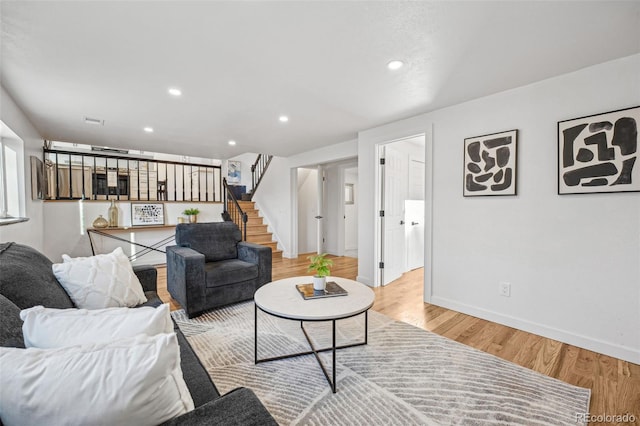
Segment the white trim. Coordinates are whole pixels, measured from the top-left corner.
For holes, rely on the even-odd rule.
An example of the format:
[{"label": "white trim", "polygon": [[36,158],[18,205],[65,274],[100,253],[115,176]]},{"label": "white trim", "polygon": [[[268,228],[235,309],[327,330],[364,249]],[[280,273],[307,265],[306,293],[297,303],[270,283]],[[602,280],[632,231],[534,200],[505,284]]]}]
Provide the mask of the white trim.
[{"label": "white trim", "polygon": [[425,247],[424,253],[423,296],[423,301],[430,304],[432,299],[433,267],[433,209],[434,201],[433,191],[434,183],[433,142],[433,125],[432,123],[424,134],[425,146],[425,176],[424,199],[426,204],[424,209],[425,219],[424,235]]},{"label": "white trim", "polygon": [[291,221],[290,225],[291,245],[291,251],[283,251],[283,257],[292,258],[298,258],[298,191],[297,187],[298,183],[298,167],[294,167],[290,169],[290,195],[291,193],[290,201]]},{"label": "white trim", "polygon": [[357,281],[371,287],[374,287],[374,285],[370,279],[367,277],[363,277],[365,276],[358,275],[356,279],[356,281]]},{"label": "white trim", "polygon": [[524,320],[511,316],[498,313],[494,311],[479,308],[449,299],[436,296],[432,296],[432,304],[514,328],[569,344],[637,364],[640,364],[640,352],[630,348],[582,335],[577,334],[557,328],[544,325],[534,322]]},{"label": "white trim", "polygon": [[375,246],[374,250],[373,277],[373,286],[377,287],[381,285],[378,265],[381,241],[381,226],[379,212],[382,208],[381,203],[381,181],[379,161],[382,156],[381,149],[385,145],[417,137],[423,137],[425,146],[425,192],[424,196],[425,208],[425,255],[425,259],[424,264],[425,268],[424,281],[424,301],[428,303],[431,297],[431,293],[433,270],[432,263],[433,255],[433,125],[431,123],[424,131],[416,133],[410,133],[405,136],[397,137],[376,143],[374,150],[375,154],[374,175],[374,180],[377,186],[374,190],[374,240]]}]

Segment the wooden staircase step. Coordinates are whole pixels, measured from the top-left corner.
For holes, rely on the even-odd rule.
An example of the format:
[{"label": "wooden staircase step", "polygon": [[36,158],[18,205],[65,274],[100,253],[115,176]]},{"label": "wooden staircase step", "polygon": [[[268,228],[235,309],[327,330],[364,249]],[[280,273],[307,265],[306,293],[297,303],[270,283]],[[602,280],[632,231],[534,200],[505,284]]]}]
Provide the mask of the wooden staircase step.
[{"label": "wooden staircase step", "polygon": [[268,242],[256,243],[261,245],[270,247],[272,250],[273,251],[278,250],[276,241],[270,241]]},{"label": "wooden staircase step", "polygon": [[251,235],[267,233],[267,229],[268,225],[264,224],[258,224],[260,225],[252,224],[247,224],[247,235]]},{"label": "wooden staircase step", "polygon": [[260,243],[260,244],[273,241],[273,238],[271,233],[266,232],[264,233],[259,233],[251,234],[247,233],[247,241],[251,242]]},{"label": "wooden staircase step", "polygon": [[242,201],[238,200],[238,203],[243,212],[247,214],[248,221],[246,225],[247,241],[270,247],[272,251],[272,259],[282,259],[282,250],[279,250],[277,246],[277,241],[273,241],[273,237],[272,233],[268,232],[268,225],[264,223],[263,219],[260,215],[259,210],[255,208],[255,202],[251,201]]},{"label": "wooden staircase step", "polygon": [[264,225],[262,217],[253,217],[249,216],[247,221],[247,225]]},{"label": "wooden staircase step", "polygon": [[238,203],[243,210],[243,211],[250,210],[254,210],[255,208],[255,202],[251,201],[242,201],[238,200]]}]

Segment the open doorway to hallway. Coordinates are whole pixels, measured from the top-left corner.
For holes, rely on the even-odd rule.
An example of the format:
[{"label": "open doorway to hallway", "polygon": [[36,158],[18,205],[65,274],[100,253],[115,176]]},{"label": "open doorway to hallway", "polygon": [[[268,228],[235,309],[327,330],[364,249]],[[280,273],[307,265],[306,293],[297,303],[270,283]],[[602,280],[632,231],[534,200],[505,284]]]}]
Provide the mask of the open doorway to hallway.
[{"label": "open doorway to hallway", "polygon": [[358,249],[358,178],[357,159],[354,158],[338,162],[300,167],[295,171],[297,194],[297,225],[294,230],[297,243],[298,253],[322,252],[337,256],[357,257]]},{"label": "open doorway to hallway", "polygon": [[380,171],[379,176],[380,206],[379,259],[380,283],[384,286],[398,279],[406,272],[424,267],[425,227],[425,136],[421,135],[414,137],[379,145]]}]

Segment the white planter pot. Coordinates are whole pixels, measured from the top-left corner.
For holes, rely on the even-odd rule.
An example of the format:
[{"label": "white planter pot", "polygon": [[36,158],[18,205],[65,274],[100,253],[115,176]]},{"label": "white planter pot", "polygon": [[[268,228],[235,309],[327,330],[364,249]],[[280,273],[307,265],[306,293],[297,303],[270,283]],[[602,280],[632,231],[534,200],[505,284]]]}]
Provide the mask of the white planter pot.
[{"label": "white planter pot", "polygon": [[314,290],[318,291],[322,291],[325,290],[326,284],[326,277],[322,277],[314,276],[313,278],[313,282]]}]

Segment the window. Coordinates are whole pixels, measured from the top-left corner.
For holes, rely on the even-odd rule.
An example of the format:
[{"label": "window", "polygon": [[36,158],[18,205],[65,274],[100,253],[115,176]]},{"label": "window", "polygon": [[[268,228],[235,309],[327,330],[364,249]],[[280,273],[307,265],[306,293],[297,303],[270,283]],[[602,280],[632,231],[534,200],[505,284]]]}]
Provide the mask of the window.
[{"label": "window", "polygon": [[0,179],[2,187],[2,191],[0,191],[0,218],[15,217],[25,216],[23,143],[4,123],[0,121]]}]

